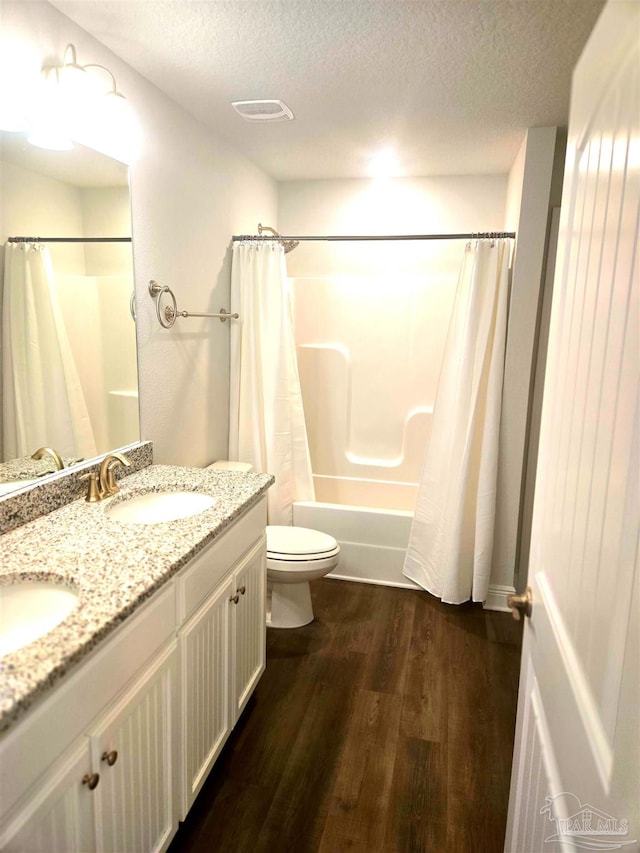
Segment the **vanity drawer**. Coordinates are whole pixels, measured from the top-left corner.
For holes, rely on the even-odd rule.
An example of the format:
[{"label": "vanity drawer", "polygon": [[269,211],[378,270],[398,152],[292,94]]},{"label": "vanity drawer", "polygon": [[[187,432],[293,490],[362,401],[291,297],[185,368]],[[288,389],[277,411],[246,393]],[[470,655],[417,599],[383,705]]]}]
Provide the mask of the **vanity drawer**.
[{"label": "vanity drawer", "polygon": [[266,524],[266,498],[262,498],[259,503],[245,513],[217,540],[213,542],[190,562],[178,576],[177,583],[177,624],[180,625],[212,591],[225,576],[236,562],[254,543],[264,535]]}]

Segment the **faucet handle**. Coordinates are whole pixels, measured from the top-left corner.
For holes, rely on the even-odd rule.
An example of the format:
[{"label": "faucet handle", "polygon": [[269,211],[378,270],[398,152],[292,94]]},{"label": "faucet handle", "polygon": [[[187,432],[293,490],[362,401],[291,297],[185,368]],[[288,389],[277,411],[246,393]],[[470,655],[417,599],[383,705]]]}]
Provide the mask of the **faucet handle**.
[{"label": "faucet handle", "polygon": [[106,456],[102,461],[99,472],[99,486],[101,497],[110,497],[118,492],[119,488],[116,482],[113,467],[119,463],[126,467],[130,467],[131,463],[123,454],[115,452]]},{"label": "faucet handle", "polygon": [[113,460],[106,466],[103,486],[104,486],[106,496],[110,496],[120,491],[115,478],[114,467],[118,464],[122,464],[117,460]]},{"label": "faucet handle", "polygon": [[88,479],[89,483],[87,495],[84,501],[91,502],[97,502],[101,500],[102,496],[98,483],[98,477],[95,472],[91,472],[79,477],[80,482]]}]

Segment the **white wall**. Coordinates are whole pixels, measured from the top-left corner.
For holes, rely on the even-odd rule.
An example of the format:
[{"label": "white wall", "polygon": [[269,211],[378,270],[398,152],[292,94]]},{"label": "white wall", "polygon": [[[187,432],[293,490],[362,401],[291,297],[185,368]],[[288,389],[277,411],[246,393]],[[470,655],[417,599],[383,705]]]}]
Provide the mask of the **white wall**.
[{"label": "white wall", "polygon": [[142,437],[153,440],[156,461],[172,464],[199,465],[227,454],[229,366],[229,325],[213,320],[179,320],[170,332],[158,327],[153,303],[147,291],[147,281],[153,278],[174,288],[179,307],[194,311],[215,311],[229,304],[229,249],[231,234],[254,232],[258,222],[276,220],[276,184],[250,162],[235,153],[134,70],[46,2],[2,2],[2,52],[14,60],[13,71],[0,84],[14,86],[37,76],[44,61],[60,60],[68,42],[75,44],[79,61],[103,64],[115,74],[119,90],[125,95],[139,123],[141,148],[138,159],[132,164],[131,177],[138,334]]},{"label": "white wall", "polygon": [[517,232],[516,248],[513,264],[499,447],[497,501],[492,583],[509,587],[513,585],[516,569],[519,526],[522,515],[522,493],[526,464],[530,403],[536,354],[536,335],[541,307],[551,207],[556,201],[552,191],[558,181],[554,166],[562,156],[562,150],[558,148],[558,129],[554,127],[530,128],[513,165],[510,177],[505,226]]},{"label": "white wall", "polygon": [[[8,236],[28,236],[49,235],[53,232],[57,235],[79,235],[84,233],[80,189],[63,182],[11,163],[0,161],[0,208],[2,212],[0,232],[0,241],[3,245]],[[80,244],[51,244],[50,249],[53,262],[68,273],[82,275],[85,271],[84,247]]]},{"label": "white wall", "polygon": [[[80,187],[80,198],[83,226],[82,235],[89,237],[131,237],[131,205],[129,188],[125,186],[101,187]],[[126,243],[84,243],[85,265],[87,275],[131,275],[132,267],[132,255],[131,246]]]},{"label": "white wall", "polygon": [[[501,230],[503,226],[507,184],[507,175],[483,175],[381,180],[290,181],[278,183],[278,229],[285,234],[373,234],[415,234],[489,230]],[[452,262],[459,266],[461,242],[420,242],[395,243],[390,251],[389,244],[359,243],[306,243],[287,255],[288,272],[292,276],[315,274],[343,274],[379,271],[382,263],[385,271],[395,269],[432,271],[434,260],[448,268]]]}]

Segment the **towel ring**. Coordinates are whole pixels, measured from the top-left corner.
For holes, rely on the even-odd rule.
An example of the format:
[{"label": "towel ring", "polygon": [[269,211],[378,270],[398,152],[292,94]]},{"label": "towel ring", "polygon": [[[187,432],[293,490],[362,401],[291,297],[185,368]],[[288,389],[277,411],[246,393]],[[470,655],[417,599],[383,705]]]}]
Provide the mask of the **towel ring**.
[{"label": "towel ring", "polygon": [[[163,328],[168,329],[174,325],[178,316],[185,318],[192,317],[197,317],[218,318],[223,323],[228,319],[239,319],[239,314],[228,312],[222,307],[218,313],[198,313],[178,310],[175,295],[169,286],[161,286],[156,281],[151,280],[148,287],[150,295],[156,299],[156,313],[158,321]],[[169,294],[172,304],[165,307],[163,313],[161,310],[161,296],[166,293]]]},{"label": "towel ring", "polygon": [[[156,315],[159,323],[163,328],[168,329],[174,325],[177,314],[177,304],[175,296],[169,286],[162,286],[152,280],[149,283],[149,293],[156,298]],[[172,306],[166,306],[164,314],[165,319],[163,320],[161,309],[161,296],[166,293],[170,295]]]}]

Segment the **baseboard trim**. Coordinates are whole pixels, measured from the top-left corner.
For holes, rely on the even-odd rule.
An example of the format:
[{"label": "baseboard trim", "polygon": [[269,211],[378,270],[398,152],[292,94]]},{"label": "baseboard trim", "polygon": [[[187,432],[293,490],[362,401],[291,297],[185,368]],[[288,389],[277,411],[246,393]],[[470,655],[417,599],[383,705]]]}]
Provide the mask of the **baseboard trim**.
[{"label": "baseboard trim", "polygon": [[483,605],[484,609],[505,612],[511,612],[507,604],[507,596],[515,593],[515,588],[511,586],[495,584],[489,586],[487,597]]}]

